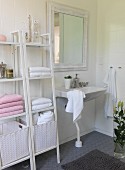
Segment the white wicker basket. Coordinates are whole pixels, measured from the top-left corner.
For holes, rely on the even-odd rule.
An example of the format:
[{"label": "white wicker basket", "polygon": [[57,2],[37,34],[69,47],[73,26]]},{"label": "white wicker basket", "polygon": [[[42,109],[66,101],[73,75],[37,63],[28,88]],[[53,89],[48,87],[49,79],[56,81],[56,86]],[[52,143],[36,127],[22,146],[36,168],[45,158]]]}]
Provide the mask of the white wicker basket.
[{"label": "white wicker basket", "polygon": [[43,151],[52,147],[56,146],[56,122],[54,121],[53,121],[39,125],[35,125],[34,128],[34,141],[35,149],[35,153],[42,151]]},{"label": "white wicker basket", "polygon": [[28,127],[27,127],[23,125],[18,122],[14,121],[11,121],[0,125],[0,151],[2,163],[2,167],[3,166],[19,159],[29,155],[28,138]]}]

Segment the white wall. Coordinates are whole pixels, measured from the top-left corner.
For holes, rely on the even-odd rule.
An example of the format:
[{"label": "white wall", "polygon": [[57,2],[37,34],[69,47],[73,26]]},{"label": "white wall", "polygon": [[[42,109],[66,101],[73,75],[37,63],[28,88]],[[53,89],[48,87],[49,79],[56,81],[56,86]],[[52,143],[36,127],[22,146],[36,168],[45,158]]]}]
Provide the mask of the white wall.
[{"label": "white wall", "polygon": [[[123,0],[118,0],[120,1],[114,0],[98,0],[97,24],[97,30],[98,34],[97,35],[97,65],[96,76],[97,84],[99,85],[103,85],[102,79],[103,80],[107,70],[110,66],[113,66],[116,70],[117,94],[119,100],[124,100],[125,102],[125,91],[124,89],[125,81],[124,77],[125,73],[125,45],[124,47],[125,41],[125,1]],[[105,119],[103,113],[104,99],[100,98],[97,100],[96,111],[97,109],[96,124],[96,128],[101,131],[103,131],[109,134],[113,134],[112,131],[113,130],[112,119]],[[122,69],[117,68],[121,65]],[[99,101],[101,106],[98,105]]]},{"label": "white wall", "polygon": [[28,17],[29,13],[34,19],[38,19],[41,24],[41,32],[44,33],[46,29],[46,6],[45,1],[37,0],[38,1],[32,0],[33,1],[25,0],[9,0],[7,5],[4,0],[0,0],[0,33],[6,34],[7,36],[8,37],[9,37],[10,31],[17,30],[17,29],[21,29],[26,31],[27,29]]},{"label": "white wall", "polygon": [[[75,74],[78,73],[81,81],[88,81],[90,85],[95,84],[95,75],[96,57],[96,21],[97,5],[96,0],[76,0],[78,1],[72,0],[52,0],[55,2],[61,3],[65,5],[72,6],[72,7],[84,9],[89,11],[89,24],[88,41],[88,70],[86,71],[76,71],[68,72],[68,74],[71,74],[74,78],[75,76]],[[61,72],[63,73],[56,73],[55,77],[56,83],[57,86],[64,85],[64,81],[63,78],[67,73],[65,72]]]},{"label": "white wall", "polygon": [[[25,0],[9,0],[7,5],[4,0],[0,0],[0,32],[1,34],[5,34],[7,37],[9,41],[10,39],[10,31],[21,29],[25,31],[28,31],[28,15],[30,14],[34,19],[38,19],[40,23],[41,30],[41,34],[46,32],[46,0],[31,0],[33,1]],[[96,0],[76,0],[78,1],[72,0],[67,1],[65,0],[56,0],[56,2],[65,4],[74,7],[84,9],[89,11],[89,30],[88,37],[89,35],[88,46],[88,70],[83,72],[84,71],[77,72],[79,75],[81,81],[89,81],[90,84],[95,84],[95,75],[96,55],[96,10],[97,12]],[[63,78],[66,73],[56,73],[56,83],[58,87],[64,83]],[[76,72],[75,70],[75,72],[71,72],[71,75],[75,76]],[[2,52],[1,51],[1,56],[2,56]],[[2,61],[2,57],[1,58]]]},{"label": "white wall", "polygon": [[[5,0],[0,0],[0,34],[4,34],[6,35],[8,40],[10,40],[10,32],[19,29],[26,31],[28,31],[28,15],[30,14],[33,18],[38,20],[40,24],[41,29],[41,33],[45,33],[46,31],[46,18],[47,20],[46,13],[46,0],[10,0],[6,3],[5,4]],[[95,83],[96,78],[95,80],[96,73],[95,75],[96,59],[96,32],[97,20],[96,22],[97,14],[97,0],[64,0],[54,0],[54,2],[62,3],[70,6],[83,9],[88,10],[89,14],[89,21],[88,42],[88,70],[86,71],[82,71],[62,72],[56,72],[55,75],[56,86],[60,86],[64,85],[64,81],[63,79],[66,74],[70,74],[74,77],[76,73],[79,74],[80,80],[81,81],[88,81],[90,85],[96,84]],[[80,123],[81,125],[81,131],[84,132],[93,128],[94,127],[95,117],[95,101],[92,101],[85,104],[84,118],[85,117],[87,118],[82,120]],[[60,114],[62,113],[63,114],[64,109],[63,107],[59,114],[59,129],[60,133],[63,133],[61,139],[61,141],[67,140],[67,138],[76,135],[76,131],[74,131],[73,125],[72,123],[70,129],[67,133],[64,129],[68,129],[71,122],[71,118],[65,125],[65,119],[67,119],[67,115],[66,114],[63,120],[62,119]],[[2,61],[6,63],[10,60],[8,60],[9,56],[9,51],[7,55],[4,53],[4,49],[0,49],[0,62]],[[6,87],[5,90],[6,92]],[[85,126],[82,125],[87,125]]]},{"label": "white wall", "polygon": [[[96,0],[67,0],[54,0],[54,2],[58,2],[77,8],[81,8],[89,11],[89,20],[88,43],[88,70],[86,71],[74,71],[66,73],[67,72],[60,72],[62,73],[56,72],[55,76],[56,84],[57,87],[63,85],[64,87],[64,79],[63,79],[66,74],[71,74],[74,78],[76,73],[78,73],[79,78],[80,76],[80,81],[88,81],[89,83],[89,85],[91,85],[95,84],[95,79],[96,73],[95,75],[96,59],[96,23],[97,5]],[[64,107],[67,101],[65,100],[67,99],[58,99],[57,106],[58,114],[59,134],[60,141],[61,143],[69,140],[75,137],[76,137],[76,128],[72,121],[72,115],[68,113],[65,112],[65,108]],[[79,121],[81,132],[81,134],[84,134],[93,130],[94,129],[95,121],[95,100],[85,103],[85,107],[83,112],[82,115],[82,119],[80,120]]]}]

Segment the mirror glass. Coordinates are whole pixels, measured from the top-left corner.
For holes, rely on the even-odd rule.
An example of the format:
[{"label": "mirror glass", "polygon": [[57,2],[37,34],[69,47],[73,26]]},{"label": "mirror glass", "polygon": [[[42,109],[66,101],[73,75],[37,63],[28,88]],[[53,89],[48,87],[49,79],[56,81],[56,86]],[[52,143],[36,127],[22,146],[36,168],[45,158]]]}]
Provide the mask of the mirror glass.
[{"label": "mirror glass", "polygon": [[52,37],[54,44],[53,42],[54,66],[55,70],[61,71],[68,70],[77,70],[86,69],[87,67],[87,27],[88,13],[85,11],[67,7],[67,6],[62,5],[54,3],[55,4],[51,4],[51,29]]}]

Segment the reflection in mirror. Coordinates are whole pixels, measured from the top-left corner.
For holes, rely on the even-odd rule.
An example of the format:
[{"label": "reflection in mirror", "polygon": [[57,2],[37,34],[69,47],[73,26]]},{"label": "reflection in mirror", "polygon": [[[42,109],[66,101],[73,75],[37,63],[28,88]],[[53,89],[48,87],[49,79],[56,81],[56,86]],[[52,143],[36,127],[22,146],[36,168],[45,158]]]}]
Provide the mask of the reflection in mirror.
[{"label": "reflection in mirror", "polygon": [[54,47],[53,51],[54,57],[54,64],[55,70],[61,71],[66,70],[82,70],[87,68],[87,28],[88,14],[86,11],[72,8],[62,5],[55,3],[51,3],[49,8],[50,12],[49,18],[50,24],[51,22],[50,28],[52,36],[52,42],[54,42],[53,47]]},{"label": "reflection in mirror", "polygon": [[77,65],[82,65],[83,61],[83,18],[73,16],[65,14],[55,12],[54,15],[54,26],[55,44],[55,53],[54,60],[56,64],[59,63],[61,64],[62,63],[66,65],[74,65],[79,64]]}]

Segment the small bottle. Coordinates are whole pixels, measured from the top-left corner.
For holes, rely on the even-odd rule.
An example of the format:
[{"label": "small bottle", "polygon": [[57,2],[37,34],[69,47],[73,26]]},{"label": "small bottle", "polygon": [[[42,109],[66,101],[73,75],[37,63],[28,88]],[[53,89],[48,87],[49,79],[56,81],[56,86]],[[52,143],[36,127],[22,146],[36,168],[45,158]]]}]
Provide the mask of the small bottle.
[{"label": "small bottle", "polygon": [[75,88],[79,88],[79,78],[77,77],[78,75],[77,73],[76,76],[73,80],[72,87]]},{"label": "small bottle", "polygon": [[2,62],[1,61],[0,68],[0,78],[5,78],[5,76],[6,64],[5,64]]},{"label": "small bottle", "polygon": [[7,79],[11,78],[10,79],[13,78],[13,69],[6,69],[6,78],[9,78]]},{"label": "small bottle", "polygon": [[79,88],[79,78],[77,77],[78,75],[77,73],[75,79],[76,84],[76,88]]}]

